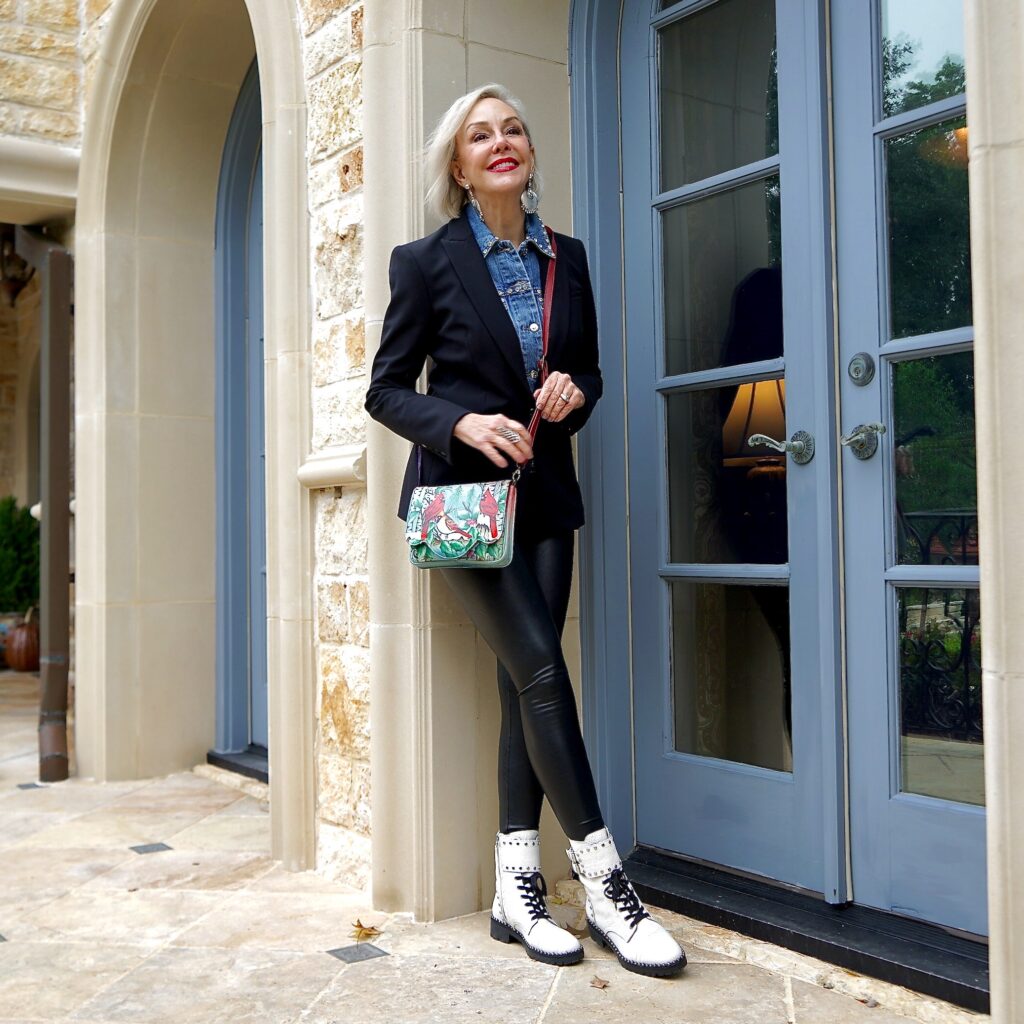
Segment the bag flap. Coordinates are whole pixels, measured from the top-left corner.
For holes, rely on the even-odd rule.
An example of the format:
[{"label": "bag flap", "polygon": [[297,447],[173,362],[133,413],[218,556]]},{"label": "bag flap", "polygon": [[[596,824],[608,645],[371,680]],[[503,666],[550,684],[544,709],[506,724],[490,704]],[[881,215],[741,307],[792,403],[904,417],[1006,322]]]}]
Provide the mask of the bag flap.
[{"label": "bag flap", "polygon": [[456,557],[477,544],[496,544],[503,538],[506,526],[511,482],[507,480],[481,483],[418,486],[412,492],[406,520],[406,538],[410,545],[426,544],[441,557]]}]

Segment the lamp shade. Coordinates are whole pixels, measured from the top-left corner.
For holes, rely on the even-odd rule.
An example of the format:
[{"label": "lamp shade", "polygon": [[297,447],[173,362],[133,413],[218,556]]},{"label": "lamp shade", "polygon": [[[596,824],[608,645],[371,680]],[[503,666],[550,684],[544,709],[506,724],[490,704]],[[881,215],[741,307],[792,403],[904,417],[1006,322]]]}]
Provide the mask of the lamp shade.
[{"label": "lamp shade", "polygon": [[746,440],[753,434],[762,433],[778,440],[784,440],[786,431],[785,416],[785,384],[782,379],[753,382],[740,385],[723,427],[722,438],[723,461],[725,465],[750,465],[769,454],[767,448],[756,449],[749,446]]}]

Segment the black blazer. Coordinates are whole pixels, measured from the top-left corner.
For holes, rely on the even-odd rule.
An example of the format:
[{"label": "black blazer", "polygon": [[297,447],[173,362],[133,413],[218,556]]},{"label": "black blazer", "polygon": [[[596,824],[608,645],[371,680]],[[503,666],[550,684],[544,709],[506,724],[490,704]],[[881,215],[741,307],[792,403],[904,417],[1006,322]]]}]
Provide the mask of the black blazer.
[{"label": "black blazer", "polygon": [[[514,465],[501,470],[481,453],[451,436],[455,424],[465,413],[504,414],[528,426],[534,402],[515,328],[499,297],[464,213],[424,238],[394,248],[390,266],[391,299],[383,322],[381,343],[373,364],[365,408],[374,419],[423,448],[420,460],[414,446],[404,478],[398,514],[404,520],[412,489],[418,484],[444,484],[501,479],[511,475]],[[539,422],[533,463],[520,481],[516,528],[536,535],[583,526],[584,512],[571,451],[570,436],[585,424],[602,392],[595,309],[584,246],[578,239],[556,233],[557,269],[550,321],[548,359],[550,369],[568,373],[586,396],[586,403],[559,423]],[[428,356],[432,362],[426,395],[414,390]],[[541,279],[544,283],[549,258],[540,253]]]}]

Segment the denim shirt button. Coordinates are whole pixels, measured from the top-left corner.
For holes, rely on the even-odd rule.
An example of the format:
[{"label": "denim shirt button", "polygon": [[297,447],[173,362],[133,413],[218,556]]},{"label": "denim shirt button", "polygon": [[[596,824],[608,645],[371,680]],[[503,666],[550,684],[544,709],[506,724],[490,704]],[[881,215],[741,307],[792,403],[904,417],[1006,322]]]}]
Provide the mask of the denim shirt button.
[{"label": "denim shirt button", "polygon": [[539,325],[535,322],[529,323],[529,331],[535,332],[539,330]]}]

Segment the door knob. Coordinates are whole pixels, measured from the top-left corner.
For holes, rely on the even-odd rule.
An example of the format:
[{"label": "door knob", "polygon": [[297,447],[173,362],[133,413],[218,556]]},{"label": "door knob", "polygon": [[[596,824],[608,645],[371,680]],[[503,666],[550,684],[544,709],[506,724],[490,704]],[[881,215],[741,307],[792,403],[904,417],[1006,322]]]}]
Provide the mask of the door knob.
[{"label": "door knob", "polygon": [[870,459],[875,453],[878,447],[878,438],[887,431],[885,425],[880,423],[858,424],[850,433],[840,437],[840,444],[850,448],[856,458],[863,460]]},{"label": "door knob", "polygon": [[808,433],[801,430],[794,433],[790,441],[778,441],[764,434],[753,434],[747,440],[747,444],[752,447],[765,446],[781,453],[788,453],[797,464],[806,464],[814,457],[814,438]]}]

